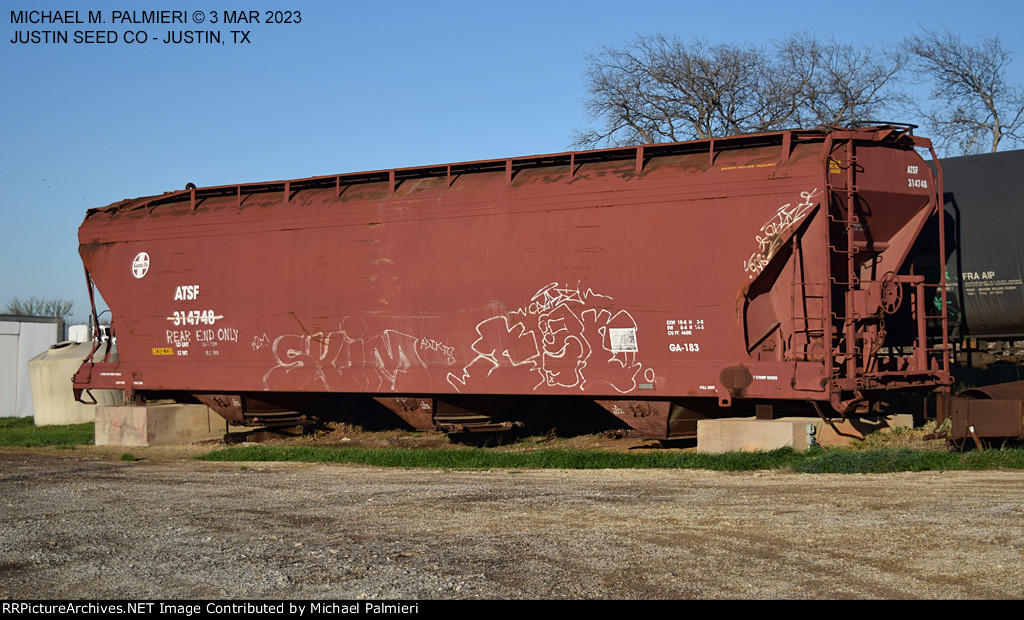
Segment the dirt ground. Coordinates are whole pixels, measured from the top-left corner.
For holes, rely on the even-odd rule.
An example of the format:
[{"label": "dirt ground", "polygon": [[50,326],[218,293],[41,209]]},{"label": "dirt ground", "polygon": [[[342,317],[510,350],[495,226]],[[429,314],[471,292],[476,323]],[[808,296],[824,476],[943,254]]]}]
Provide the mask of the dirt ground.
[{"label": "dirt ground", "polygon": [[[485,434],[448,435],[441,432],[420,432],[396,429],[368,430],[348,423],[330,423],[321,427],[302,432],[300,428],[290,429],[284,433],[262,432],[235,437],[231,444],[255,443],[284,446],[295,445],[336,448],[350,447],[371,448],[415,448],[436,449],[474,447],[517,451],[542,449],[593,450],[615,450],[619,451],[671,449],[696,450],[696,440],[679,440],[665,444],[633,434],[625,437],[606,436],[600,433],[580,435],[563,435],[552,432],[543,435]],[[193,457],[229,445],[221,441],[207,441],[191,444],[145,447],[99,446],[75,447],[76,451],[107,458],[117,458],[125,454],[152,461],[162,461]],[[40,449],[40,451],[61,454],[63,450],[56,448]]]},{"label": "dirt ground", "polygon": [[[871,475],[806,475],[775,472],[730,473],[666,470],[501,470],[479,471],[411,470],[301,463],[207,463],[189,458],[214,446],[152,448],[0,449],[0,599],[439,599],[835,599],[839,598],[984,599],[1024,598],[1024,471],[936,472]],[[449,445],[445,436],[392,431],[364,432],[341,425],[320,434],[287,440],[332,445]],[[510,449],[529,449],[529,444],[635,450],[648,442],[587,436],[571,438],[538,437]],[[127,451],[141,461],[118,460]]]},{"label": "dirt ground", "polygon": [[[418,432],[398,430],[367,431],[357,426],[343,423],[332,423],[299,437],[281,437],[263,436],[261,442],[279,444],[300,444],[327,447],[355,447],[374,448],[397,447],[438,448],[470,446],[482,446],[500,450],[525,450],[543,448],[610,450],[658,449],[664,447],[658,441],[644,438],[635,433],[622,437],[605,435],[601,433],[562,436],[553,430],[544,435],[504,434],[468,434],[457,436],[436,432]],[[673,448],[686,449],[695,449],[696,440],[671,443]]]}]

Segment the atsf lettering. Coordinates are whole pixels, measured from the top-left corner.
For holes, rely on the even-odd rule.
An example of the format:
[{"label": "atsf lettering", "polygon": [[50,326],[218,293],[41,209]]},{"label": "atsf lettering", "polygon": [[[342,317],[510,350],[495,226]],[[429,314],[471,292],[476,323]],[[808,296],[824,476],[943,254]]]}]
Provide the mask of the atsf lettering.
[{"label": "atsf lettering", "polygon": [[187,300],[195,300],[199,294],[199,285],[183,285],[177,287],[174,297],[174,301]]}]

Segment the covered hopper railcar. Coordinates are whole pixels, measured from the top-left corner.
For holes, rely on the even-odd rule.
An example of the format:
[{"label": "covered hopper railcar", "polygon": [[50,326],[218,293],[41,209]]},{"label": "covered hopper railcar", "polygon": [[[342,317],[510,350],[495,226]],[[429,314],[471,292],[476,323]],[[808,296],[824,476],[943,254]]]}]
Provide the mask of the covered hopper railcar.
[{"label": "covered hopper railcar", "polygon": [[[828,411],[851,412],[886,389],[941,389],[949,384],[947,344],[928,345],[926,322],[945,322],[945,306],[928,308],[937,291],[906,266],[909,249],[939,202],[939,183],[916,150],[930,145],[899,127],[788,131],[694,142],[558,154],[187,190],[125,201],[89,211],[79,233],[88,282],[99,290],[112,311],[118,358],[86,360],[75,378],[76,389],[119,388],[138,401],[153,397],[196,398],[237,423],[290,419],[327,393],[370,395],[418,428],[450,424],[512,395],[587,396],[650,438],[694,435],[697,417],[737,415],[747,407],[811,401]],[[897,345],[886,329],[886,318],[898,313],[915,327]]]}]

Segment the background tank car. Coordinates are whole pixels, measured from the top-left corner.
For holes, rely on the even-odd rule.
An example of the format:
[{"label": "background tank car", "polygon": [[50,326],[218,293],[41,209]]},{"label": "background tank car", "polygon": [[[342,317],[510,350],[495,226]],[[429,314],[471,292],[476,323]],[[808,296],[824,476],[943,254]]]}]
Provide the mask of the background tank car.
[{"label": "background tank car", "polygon": [[[952,336],[961,341],[968,338],[995,341],[1024,340],[1024,192],[1024,187],[1017,180],[1024,171],[1023,150],[942,159],[946,242],[945,276],[949,309],[949,328]],[[936,245],[937,216],[928,225],[912,254],[912,261],[920,271],[932,271],[934,282],[943,279],[937,269],[939,251]]]}]

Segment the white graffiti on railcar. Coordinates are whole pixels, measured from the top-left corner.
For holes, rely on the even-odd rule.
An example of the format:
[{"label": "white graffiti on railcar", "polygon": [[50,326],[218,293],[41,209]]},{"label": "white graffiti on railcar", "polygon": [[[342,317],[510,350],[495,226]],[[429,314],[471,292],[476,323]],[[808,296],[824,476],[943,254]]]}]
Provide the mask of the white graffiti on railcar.
[{"label": "white graffiti on railcar", "polygon": [[[427,366],[417,351],[418,338],[395,330],[385,330],[375,337],[368,339],[350,337],[345,330],[326,333],[320,332],[309,334],[287,334],[279,336],[273,341],[272,350],[276,363],[263,377],[264,389],[309,389],[321,386],[328,391],[362,390],[371,391],[396,391],[399,377],[418,369],[426,371]],[[298,378],[292,377],[282,380],[281,372],[285,376],[299,374]]]},{"label": "white graffiti on railcar", "polygon": [[791,202],[781,206],[765,223],[760,229],[760,234],[755,234],[755,241],[758,248],[744,264],[744,270],[751,273],[751,279],[762,271],[785,241],[786,234],[799,222],[803,220],[816,204],[815,199],[822,193],[816,188],[810,191],[801,192],[802,202],[793,207]]},{"label": "white graffiti on railcar", "polygon": [[[526,329],[522,322],[517,322],[510,326],[508,316],[500,315],[483,321],[476,326],[478,337],[470,347],[478,355],[458,374],[448,373],[448,382],[458,391],[465,387],[471,376],[485,380],[501,367],[505,370],[498,378],[509,379],[510,372],[520,375],[525,382],[537,381],[533,390],[543,384],[543,375],[539,367],[538,359],[540,354],[535,333]],[[537,373],[537,377],[529,378],[533,373]]]},{"label": "white graffiti on railcar", "polygon": [[[510,385],[523,385],[536,381],[533,391],[545,386],[587,390],[609,385],[618,392],[625,393],[637,388],[636,378],[642,367],[636,359],[638,351],[636,322],[626,309],[614,313],[606,307],[588,307],[592,305],[608,306],[613,297],[554,282],[541,288],[524,306],[509,313],[484,320],[476,326],[478,337],[470,348],[478,355],[459,373],[449,373],[448,382],[460,392],[472,381],[474,391],[504,390]],[[523,318],[510,325],[510,316]]]},{"label": "white graffiti on railcar", "polygon": [[592,289],[581,291],[578,285],[574,287],[562,286],[557,282],[552,282],[537,291],[531,298],[530,304],[511,313],[521,315],[528,314],[533,315],[540,314],[560,304],[567,303],[577,303],[582,304],[592,297],[600,297],[611,301],[612,298],[594,293]]},{"label": "white graffiti on railcar", "polygon": [[420,338],[420,348],[427,350],[440,352],[445,356],[449,364],[453,364],[455,361],[454,353],[455,349],[453,346],[448,346],[438,341],[428,338]]}]

